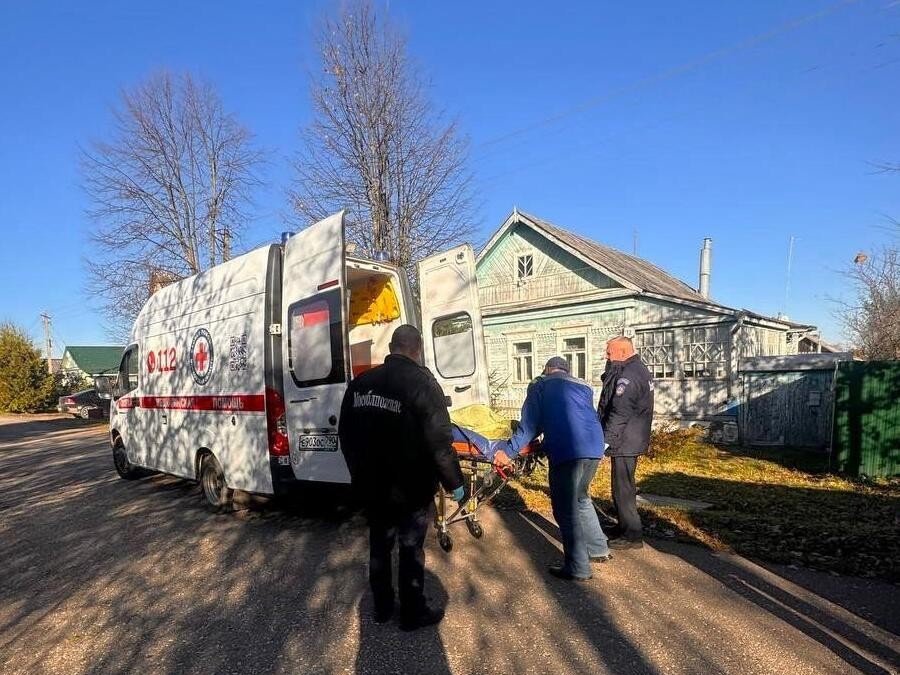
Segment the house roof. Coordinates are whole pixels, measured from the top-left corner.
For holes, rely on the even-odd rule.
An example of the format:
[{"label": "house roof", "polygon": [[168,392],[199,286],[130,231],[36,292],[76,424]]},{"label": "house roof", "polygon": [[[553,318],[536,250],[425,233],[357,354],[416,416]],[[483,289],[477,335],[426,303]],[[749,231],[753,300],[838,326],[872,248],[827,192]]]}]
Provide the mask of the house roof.
[{"label": "house roof", "polygon": [[853,360],[851,353],[847,352],[841,353],[801,354],[770,356],[745,357],[740,360],[739,371],[744,372],[781,372],[815,370],[833,370],[838,362]]},{"label": "house roof", "polygon": [[821,338],[821,336],[817,334],[807,334],[802,338],[820,347],[823,353],[839,353],[845,351],[839,346]]},{"label": "house roof", "polygon": [[65,350],[80,370],[91,375],[96,375],[111,372],[115,372],[118,368],[124,350],[123,346],[70,346]]},{"label": "house roof", "polygon": [[646,294],[688,303],[698,304],[715,311],[737,315],[741,314],[750,318],[784,325],[796,329],[809,329],[813,327],[726,306],[702,295],[695,289],[651,262],[588,239],[535,216],[514,209],[512,213],[479,253],[478,260],[482,259],[512,226],[521,223],[530,227],[579,258],[584,260],[626,287]]},{"label": "house roof", "polygon": [[505,231],[517,223],[525,224],[597,267],[614,279],[635,290],[663,295],[688,301],[718,306],[718,304],[703,296],[687,284],[650,262],[598,243],[569,231],[537,217],[515,209],[512,214],[480,253],[479,259],[497,242]]},{"label": "house roof", "polygon": [[687,284],[650,262],[598,243],[530,215],[520,214],[525,216],[541,229],[551,234],[557,239],[581,251],[595,263],[618,276],[629,281],[641,290],[708,304],[715,304]]}]

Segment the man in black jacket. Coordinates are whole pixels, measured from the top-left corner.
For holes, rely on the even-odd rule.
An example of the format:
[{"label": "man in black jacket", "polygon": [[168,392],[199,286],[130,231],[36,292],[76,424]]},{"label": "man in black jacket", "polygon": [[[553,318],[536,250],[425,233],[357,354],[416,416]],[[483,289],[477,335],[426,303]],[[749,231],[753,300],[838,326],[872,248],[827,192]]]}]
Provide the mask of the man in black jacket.
[{"label": "man in black jacket", "polygon": [[632,341],[625,337],[617,337],[607,343],[607,364],[598,409],[611,462],[612,496],[618,519],[618,525],[610,534],[609,547],[620,549],[642,547],[642,526],[636,503],[635,471],[638,457],[648,451],[654,404],[654,384],[649,371],[634,351]]},{"label": "man in black jacket", "polygon": [[422,336],[415,326],[403,325],[394,331],[385,364],[366,371],[350,383],[342,402],[339,435],[354,487],[363,500],[369,521],[370,547],[369,581],[374,595],[376,622],[383,623],[390,619],[394,609],[391,558],[395,540],[399,539],[399,588],[402,628],[406,631],[437,623],[443,618],[443,610],[428,608],[423,591],[425,558],[423,546],[433,500],[439,483],[460,503],[464,498],[463,477],[457,456],[452,448],[452,432],[444,395],[430,371],[421,365]]}]

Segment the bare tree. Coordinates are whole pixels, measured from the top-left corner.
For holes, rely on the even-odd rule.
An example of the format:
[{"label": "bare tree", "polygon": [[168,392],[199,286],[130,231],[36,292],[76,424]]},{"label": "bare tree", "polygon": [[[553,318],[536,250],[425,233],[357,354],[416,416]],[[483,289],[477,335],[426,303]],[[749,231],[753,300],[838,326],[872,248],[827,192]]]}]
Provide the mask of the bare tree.
[{"label": "bare tree", "polygon": [[89,290],[102,298],[104,309],[118,335],[129,325],[150,294],[150,286],[192,275],[229,257],[233,240],[241,235],[263,154],[254,147],[251,133],[226,112],[214,87],[187,74],[176,76],[163,72],[121,95],[120,105],[114,110],[114,124],[109,142],[96,142],[82,152],[83,183],[92,203],[89,213],[96,224],[91,234],[93,254],[88,262]]},{"label": "bare tree", "polygon": [[868,359],[900,359],[900,252],[895,245],[887,245],[872,257],[860,253],[846,274],[853,285],[856,297],[851,301],[841,303],[838,315],[849,337],[862,356]]},{"label": "bare tree", "polygon": [[468,146],[454,121],[445,122],[428,100],[426,82],[408,57],[405,38],[364,1],[343,10],[337,18],[324,20],[318,42],[322,60],[322,76],[312,78],[311,93],[315,117],[302,134],[302,148],[296,163],[296,183],[289,197],[297,217],[306,225],[340,209],[349,208],[348,237],[364,253],[386,252],[388,259],[412,272],[415,261],[464,240],[473,230],[472,174],[467,170]]}]

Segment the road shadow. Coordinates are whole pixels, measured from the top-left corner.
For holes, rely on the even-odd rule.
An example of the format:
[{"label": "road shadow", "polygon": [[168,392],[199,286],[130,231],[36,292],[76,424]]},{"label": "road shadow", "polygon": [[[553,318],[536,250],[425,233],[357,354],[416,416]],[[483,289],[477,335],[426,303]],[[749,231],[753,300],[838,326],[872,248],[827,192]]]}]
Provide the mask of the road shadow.
[{"label": "road shadow", "polygon": [[[896,637],[892,632],[896,627],[896,618],[891,611],[900,595],[896,587],[881,583],[881,587],[892,593],[895,601],[888,599],[882,612],[875,615],[888,623],[883,627],[860,618],[853,612],[855,601],[845,602],[850,609],[837,604],[837,598],[811,591],[798,580],[792,582],[771,568],[764,568],[737,556],[717,555],[702,547],[652,538],[645,540],[647,545],[659,551],[679,558],[767,612],[795,628],[825,647],[851,667],[861,672],[881,675],[896,672],[900,665]],[[500,515],[508,528],[525,550],[533,552],[536,565],[547,562],[560,555],[561,537],[558,527],[542,515],[532,512],[502,511]],[[548,580],[547,589],[562,605],[579,606],[584,604],[584,593],[572,587],[560,586]],[[645,667],[639,646],[624,640],[623,662],[608,663],[616,673],[618,668],[635,668],[635,662]],[[640,550],[615,553],[616,559],[611,564],[620,564],[621,558],[642,555]],[[589,604],[590,611],[603,612],[605,606],[601,598]],[[616,630],[612,625],[593,630]],[[591,631],[591,639],[600,637]],[[834,580],[836,587],[841,585],[840,580]],[[717,669],[710,664],[709,673]],[[534,526],[523,526],[523,520]]]},{"label": "road shadow", "polygon": [[68,432],[73,430],[96,429],[102,428],[108,425],[108,420],[91,419],[87,420],[73,417],[40,417],[36,419],[30,416],[24,415],[20,416],[0,416],[0,444],[23,442],[37,436],[41,436],[49,433]]},{"label": "road shadow", "polygon": [[[517,545],[531,558],[540,587],[533,589],[535,594],[544,594],[557,606],[555,613],[576,618],[574,623],[582,635],[568,635],[569,642],[577,642],[583,650],[589,651],[589,657],[584,657],[584,661],[605,666],[609,672],[634,674],[658,672],[646,658],[644,653],[621,629],[611,617],[602,594],[587,592],[584,585],[555,579],[546,573],[547,566],[561,562],[561,536],[556,525],[537,513],[527,511],[527,519],[539,526],[531,528],[523,519],[523,511],[499,510],[498,514]],[[560,626],[544,625],[536,621],[528,630],[553,634],[560,630]],[[574,654],[570,654],[568,664],[572,672],[598,672],[584,670]],[[507,503],[514,503],[522,498],[507,494]],[[547,540],[547,533],[556,541]],[[529,639],[526,632],[522,639]]]},{"label": "road shadow", "polygon": [[102,430],[87,441],[80,433],[69,440],[31,445],[20,442],[0,445],[0,557],[5,563],[0,585],[0,672],[98,672],[220,673],[339,672],[354,653],[355,629],[347,618],[354,615],[364,589],[365,569],[363,523],[352,509],[324,508],[325,499],[299,499],[287,508],[274,507],[223,515],[209,514],[194,482],[158,475],[125,482],[116,476]]},{"label": "road shadow", "polygon": [[804,593],[775,572],[745,560],[713,555],[703,549],[660,540],[648,540],[648,544],[656,549],[677,557],[705,573],[739,595],[794,627],[828,649],[853,668],[870,675],[889,675],[900,670],[900,655],[892,644],[896,644],[892,636],[860,621],[850,612],[828,602],[820,602],[820,598],[813,593]]},{"label": "road shadow", "polygon": [[[448,662],[445,647],[439,631],[439,626],[432,626],[409,632],[401,632],[397,627],[397,616],[388,624],[376,624],[373,619],[374,607],[371,593],[365,591],[359,606],[359,643],[354,672],[358,675],[371,675],[375,673],[394,673],[432,675],[450,675],[452,671]],[[430,606],[446,608],[449,595],[438,577],[426,569],[425,587]],[[393,565],[396,571],[396,559]]]},{"label": "road shadow", "polygon": [[[545,566],[560,561],[558,529],[544,517],[511,511],[498,512],[506,531],[471,540],[440,559],[430,538],[429,565],[437,563],[446,582],[453,581],[453,613],[443,626],[402,635],[394,624],[379,627],[372,622],[368,589],[366,527],[350,497],[313,489],[291,500],[229,515],[209,514],[195,483],[160,475],[125,482],[116,476],[103,429],[86,439],[83,433],[49,442],[0,443],[0,554],[5,570],[0,577],[0,671],[7,672],[315,673],[450,672],[484,673],[533,671],[552,659],[557,673],[647,673],[663,671],[645,642],[659,638],[620,624],[603,582],[613,578],[601,567],[594,582],[586,585],[559,581],[545,574]],[[660,634],[684,656],[692,672],[719,672],[723,665],[679,617],[660,624]],[[888,659],[870,632],[830,627],[814,614],[812,618],[837,645],[863,643],[863,666]],[[761,583],[785,590],[753,569],[743,581],[796,611],[823,611],[813,602],[783,598]],[[442,604],[449,601],[446,587],[429,571],[425,589]],[[684,560],[718,581],[718,568],[707,571],[689,550]],[[654,611],[645,599],[637,597],[634,617]],[[664,586],[650,568],[634,572]]]}]

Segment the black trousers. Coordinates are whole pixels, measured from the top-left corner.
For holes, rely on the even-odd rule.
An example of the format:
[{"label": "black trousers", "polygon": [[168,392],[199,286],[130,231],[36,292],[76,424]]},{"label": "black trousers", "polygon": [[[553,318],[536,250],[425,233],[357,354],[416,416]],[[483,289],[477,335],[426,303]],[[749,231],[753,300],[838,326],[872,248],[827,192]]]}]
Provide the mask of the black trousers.
[{"label": "black trousers", "polygon": [[399,542],[399,562],[398,579],[401,614],[411,617],[417,615],[425,607],[424,586],[425,556],[423,547],[429,521],[430,505],[416,510],[369,509],[370,560],[369,565],[369,581],[374,597],[376,611],[392,608],[394,601],[394,591],[392,577],[392,553],[395,543]]},{"label": "black trousers", "polygon": [[638,456],[612,456],[611,461],[611,477],[613,502],[618,516],[617,534],[625,539],[633,541],[640,541],[643,537],[642,525],[636,504],[636,492],[635,473]]}]

